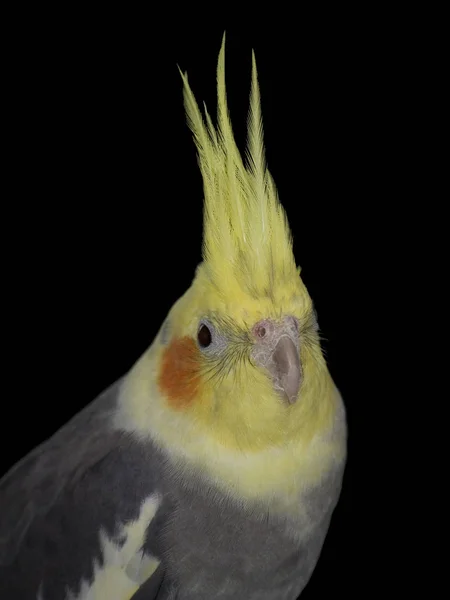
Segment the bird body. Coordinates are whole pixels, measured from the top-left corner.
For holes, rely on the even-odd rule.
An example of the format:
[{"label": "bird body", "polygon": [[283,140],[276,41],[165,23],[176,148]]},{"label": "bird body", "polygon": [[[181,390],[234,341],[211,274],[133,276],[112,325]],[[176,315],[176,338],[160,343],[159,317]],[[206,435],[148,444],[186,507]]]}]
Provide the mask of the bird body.
[{"label": "bird body", "polygon": [[218,64],[218,128],[207,114],[205,123],[183,73],[185,107],[197,147],[205,194],[203,262],[197,269],[192,285],[171,309],[152,344],[131,369],[50,438],[11,469],[0,482],[0,597],[10,600],[195,600],[295,600],[307,583],[316,564],[339,496],[346,459],[346,420],[343,402],[322,355],[314,307],[295,263],[288,223],[264,160],[258,83],[254,56],[249,121],[248,166],[244,165],[234,141],[226,101],[223,41]]}]

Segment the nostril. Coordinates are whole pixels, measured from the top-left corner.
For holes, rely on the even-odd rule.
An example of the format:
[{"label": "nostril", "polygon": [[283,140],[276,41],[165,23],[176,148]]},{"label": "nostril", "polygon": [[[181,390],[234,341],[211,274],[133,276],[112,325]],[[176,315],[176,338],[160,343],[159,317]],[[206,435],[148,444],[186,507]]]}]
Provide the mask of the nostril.
[{"label": "nostril", "polygon": [[259,339],[263,339],[267,340],[273,335],[274,329],[274,324],[268,319],[262,319],[253,325],[252,330],[252,334],[255,338]]}]

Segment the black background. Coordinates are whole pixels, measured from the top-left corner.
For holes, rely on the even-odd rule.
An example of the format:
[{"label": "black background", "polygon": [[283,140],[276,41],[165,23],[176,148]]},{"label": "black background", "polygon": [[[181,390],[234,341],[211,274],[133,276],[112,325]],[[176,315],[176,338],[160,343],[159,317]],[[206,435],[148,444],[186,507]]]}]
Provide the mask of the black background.
[{"label": "black background", "polygon": [[227,30],[226,69],[230,110],[238,144],[243,148],[250,86],[251,49],[255,49],[260,81],[267,159],[293,232],[295,255],[318,312],[329,368],[343,395],[349,422],[349,456],[342,494],[318,565],[302,598],[324,598],[331,592],[350,598],[359,585],[358,564],[365,552],[356,542],[355,531],[365,525],[356,519],[355,483],[362,466],[357,440],[366,427],[374,366],[370,362],[370,348],[379,331],[373,309],[387,300],[376,279],[387,263],[382,260],[402,188],[398,176],[405,139],[407,102],[402,91],[412,61],[400,42],[395,43],[394,27],[372,15],[323,14],[283,15],[279,26],[269,13],[254,25],[242,24],[239,16],[203,24],[201,12],[191,26],[175,7],[171,16],[127,10],[43,12],[40,8],[11,20],[14,39],[7,52],[4,76],[8,126],[6,172],[11,185],[3,223],[5,303],[4,331],[9,343],[4,375],[8,395],[8,428],[3,421],[3,471],[56,430],[114,380],[126,372],[150,344],[169,308],[190,284],[201,257],[202,191],[194,145],[185,121],[179,67],[187,72],[198,102],[205,100],[211,114],[215,111],[215,68],[223,32]]}]

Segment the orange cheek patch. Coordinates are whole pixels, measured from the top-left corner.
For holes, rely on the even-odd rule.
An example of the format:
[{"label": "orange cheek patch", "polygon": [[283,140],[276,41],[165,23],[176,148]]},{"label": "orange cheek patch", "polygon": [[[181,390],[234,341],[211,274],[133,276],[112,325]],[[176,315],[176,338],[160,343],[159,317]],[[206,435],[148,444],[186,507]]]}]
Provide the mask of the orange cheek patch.
[{"label": "orange cheek patch", "polygon": [[176,409],[180,409],[190,406],[195,399],[198,393],[200,382],[200,354],[198,349],[193,340],[189,336],[184,338],[174,339],[163,353],[161,367],[158,379],[158,383],[161,390],[165,395],[170,405]]}]

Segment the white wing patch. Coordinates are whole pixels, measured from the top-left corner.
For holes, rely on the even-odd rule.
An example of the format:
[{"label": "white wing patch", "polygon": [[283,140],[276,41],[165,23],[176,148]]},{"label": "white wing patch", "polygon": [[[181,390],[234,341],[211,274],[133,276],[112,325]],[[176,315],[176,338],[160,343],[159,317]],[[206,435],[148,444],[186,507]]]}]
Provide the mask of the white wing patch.
[{"label": "white wing patch", "polygon": [[126,525],[119,528],[115,539],[109,538],[103,530],[99,532],[103,558],[103,565],[94,560],[94,579],[92,583],[82,582],[80,593],[76,595],[69,591],[65,600],[129,600],[139,588],[153,573],[159,564],[159,560],[142,552],[142,547],[145,540],[145,534],[149,524],[154,517],[162,499],[156,493],[143,502],[138,519]]}]

